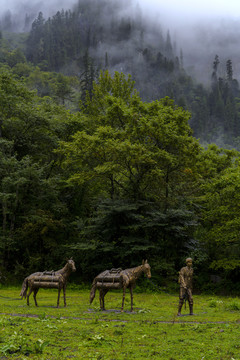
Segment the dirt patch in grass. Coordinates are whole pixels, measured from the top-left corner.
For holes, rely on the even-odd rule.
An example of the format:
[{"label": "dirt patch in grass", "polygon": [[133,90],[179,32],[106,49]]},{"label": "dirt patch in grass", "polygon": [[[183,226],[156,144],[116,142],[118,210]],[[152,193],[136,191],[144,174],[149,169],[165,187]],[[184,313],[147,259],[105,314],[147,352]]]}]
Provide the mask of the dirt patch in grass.
[{"label": "dirt patch in grass", "polygon": [[[154,323],[154,324],[159,323],[171,324],[175,323],[175,324],[179,323],[179,324],[183,323],[196,324],[225,324],[232,323],[232,321],[204,321],[192,320],[193,316],[187,315],[183,315],[180,317],[178,317],[176,321],[172,320],[173,321],[155,320],[156,321],[149,320],[145,320],[145,322]],[[39,315],[35,314],[28,314],[8,313],[0,313],[0,315],[17,317],[34,318],[39,318]],[[133,319],[127,320],[119,319],[115,319],[113,318],[109,319],[98,317],[97,320],[100,321],[107,322],[105,321],[116,322],[142,322],[142,320]],[[65,316],[61,316],[61,319],[66,319],[81,320],[90,321],[94,320],[92,318]],[[111,314],[113,313],[118,314],[122,312],[117,310],[117,311],[113,309],[108,309],[110,310],[101,311],[102,314]],[[99,315],[100,311],[89,310],[88,312],[84,312],[87,313],[92,314]],[[57,319],[60,317],[56,316],[48,316],[47,314],[46,318],[53,319]],[[186,318],[187,317],[191,318],[191,320],[185,320],[181,322],[182,317]],[[128,313],[134,315],[134,313],[129,311],[125,311],[123,312]],[[235,323],[240,323],[240,319],[239,321],[235,321]]]}]

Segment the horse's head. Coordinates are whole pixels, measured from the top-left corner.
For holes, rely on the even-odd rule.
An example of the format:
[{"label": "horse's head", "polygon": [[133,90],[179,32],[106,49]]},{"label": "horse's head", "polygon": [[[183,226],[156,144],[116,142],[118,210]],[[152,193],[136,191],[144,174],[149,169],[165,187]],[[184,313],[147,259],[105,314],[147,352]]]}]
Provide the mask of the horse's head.
[{"label": "horse's head", "polygon": [[142,262],[143,270],[147,277],[147,278],[151,278],[151,268],[146,259],[145,261],[143,260]]},{"label": "horse's head", "polygon": [[67,259],[68,268],[73,272],[77,271],[76,270],[75,263],[73,259],[72,258],[68,260]]}]

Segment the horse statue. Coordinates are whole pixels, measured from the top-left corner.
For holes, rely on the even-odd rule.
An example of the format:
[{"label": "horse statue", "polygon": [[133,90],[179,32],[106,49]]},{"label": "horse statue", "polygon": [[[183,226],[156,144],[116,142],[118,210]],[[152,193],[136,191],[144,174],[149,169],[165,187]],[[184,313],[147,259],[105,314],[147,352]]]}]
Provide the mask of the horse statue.
[{"label": "horse statue", "polygon": [[[58,292],[57,307],[59,307],[60,293],[63,288],[64,301],[64,305],[66,308],[66,287],[68,278],[71,273],[76,271],[75,263],[72,258],[67,261],[65,266],[61,269],[57,271],[51,271],[37,272],[32,274],[25,278],[22,285],[22,289],[20,294],[21,298],[27,298],[27,305],[29,305],[29,297],[33,290],[33,295],[36,307],[38,306],[36,298],[37,293],[40,288],[57,288]],[[27,292],[29,286],[29,292]]]},{"label": "horse statue", "polygon": [[123,294],[121,312],[123,312],[125,297],[126,289],[129,288],[131,296],[131,313],[133,310],[133,289],[135,286],[136,281],[142,273],[145,273],[148,278],[151,278],[151,270],[150,266],[147,261],[142,260],[142,265],[137,267],[123,270],[121,268],[117,269],[107,270],[99,274],[93,281],[90,294],[90,304],[93,302],[97,288],[99,290],[99,294],[100,306],[101,310],[105,310],[104,298],[107,293],[110,289],[123,289]]}]

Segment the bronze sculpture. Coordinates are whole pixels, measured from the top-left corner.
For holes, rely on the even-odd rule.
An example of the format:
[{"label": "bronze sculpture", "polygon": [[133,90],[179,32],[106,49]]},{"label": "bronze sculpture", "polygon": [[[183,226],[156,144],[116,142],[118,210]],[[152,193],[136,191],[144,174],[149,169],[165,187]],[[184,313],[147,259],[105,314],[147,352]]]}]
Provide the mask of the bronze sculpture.
[{"label": "bronze sculpture", "polygon": [[[72,259],[68,259],[66,264],[63,268],[57,271],[51,271],[37,272],[32,274],[25,278],[22,285],[22,289],[20,294],[21,298],[27,298],[27,305],[29,305],[29,297],[33,290],[33,295],[36,307],[38,306],[36,298],[37,293],[40,288],[57,288],[58,292],[57,307],[59,307],[60,293],[63,288],[64,302],[64,306],[66,306],[66,290],[67,280],[71,272],[75,272],[76,270],[74,261]],[[29,292],[27,292],[29,286]]]},{"label": "bronze sculpture", "polygon": [[142,265],[137,267],[123,270],[121,268],[117,269],[107,270],[99,274],[93,281],[91,290],[90,295],[90,305],[95,297],[95,293],[98,288],[99,294],[100,306],[101,310],[105,310],[104,298],[107,293],[110,289],[123,289],[123,294],[121,312],[123,312],[126,288],[129,288],[131,296],[131,311],[133,311],[133,289],[135,285],[136,280],[139,278],[142,273],[145,273],[148,278],[151,278],[151,270],[150,266],[147,261],[143,260]]},{"label": "bronze sculpture", "polygon": [[188,266],[181,268],[181,269],[179,273],[179,280],[180,288],[179,297],[178,316],[181,316],[181,311],[184,300],[187,300],[189,304],[190,314],[191,315],[193,315],[193,305],[192,288],[193,272],[192,263],[192,259],[187,257],[186,261],[186,265]]}]

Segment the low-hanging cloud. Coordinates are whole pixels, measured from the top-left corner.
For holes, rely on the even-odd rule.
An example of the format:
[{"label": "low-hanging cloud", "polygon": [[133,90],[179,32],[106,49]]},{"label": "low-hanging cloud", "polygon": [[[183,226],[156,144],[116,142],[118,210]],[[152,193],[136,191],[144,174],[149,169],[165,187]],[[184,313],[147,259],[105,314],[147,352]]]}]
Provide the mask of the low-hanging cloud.
[{"label": "low-hanging cloud", "polygon": [[[240,12],[240,2],[233,0],[224,1],[216,0],[209,1],[203,0],[195,2],[188,0],[170,0],[166,2],[165,0],[129,0],[126,9],[126,14],[131,15],[131,8],[141,7],[143,19],[160,27],[166,34],[169,29],[172,41],[176,44],[177,55],[182,50],[184,58],[184,65],[192,75],[196,76],[199,81],[207,82],[211,76],[213,58],[218,54],[223,68],[227,59],[231,59],[233,63],[234,75],[236,78],[240,77],[240,64],[238,64],[240,40],[240,21],[238,15]],[[11,15],[14,20],[15,31],[29,31],[32,22],[41,10],[45,19],[53,15],[58,11],[71,9],[79,0],[0,0],[0,19],[4,19],[4,17]],[[26,15],[29,17],[28,28],[26,26]],[[124,1],[122,0],[115,0],[116,4]]]}]

